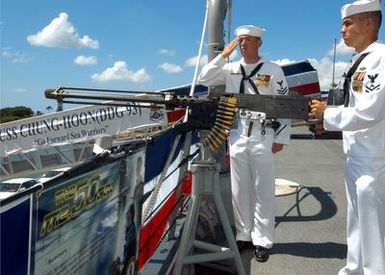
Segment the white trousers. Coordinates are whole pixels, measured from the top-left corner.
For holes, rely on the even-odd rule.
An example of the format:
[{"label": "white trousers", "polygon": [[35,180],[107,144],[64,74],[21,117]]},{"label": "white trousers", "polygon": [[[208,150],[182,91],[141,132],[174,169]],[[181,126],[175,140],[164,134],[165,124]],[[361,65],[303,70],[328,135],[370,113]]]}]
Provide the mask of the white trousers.
[{"label": "white trousers", "polygon": [[346,161],[345,174],[345,179],[347,198],[347,241],[348,249],[346,266],[340,270],[339,275],[348,274],[385,275],[385,181],[385,159],[369,159],[353,157],[348,156]]},{"label": "white trousers", "polygon": [[232,199],[236,232],[236,240],[248,241],[252,241],[254,245],[259,245],[268,248],[272,247],[274,240],[275,214],[275,162],[274,157],[271,151],[274,133],[272,129],[268,128],[265,135],[261,135],[259,124],[254,126],[250,136],[251,137],[247,137],[247,127],[240,122],[238,128],[230,132],[230,161],[231,177]]}]

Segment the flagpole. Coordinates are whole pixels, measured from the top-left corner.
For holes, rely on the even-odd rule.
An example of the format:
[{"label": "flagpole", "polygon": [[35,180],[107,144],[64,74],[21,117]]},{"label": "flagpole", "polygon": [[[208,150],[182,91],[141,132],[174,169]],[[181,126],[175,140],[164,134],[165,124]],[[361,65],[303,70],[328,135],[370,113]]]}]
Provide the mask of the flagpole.
[{"label": "flagpole", "polygon": [[336,51],[336,39],[334,39],[334,47],[333,60],[333,64],[332,79],[332,90],[334,90],[335,82],[335,67]]}]

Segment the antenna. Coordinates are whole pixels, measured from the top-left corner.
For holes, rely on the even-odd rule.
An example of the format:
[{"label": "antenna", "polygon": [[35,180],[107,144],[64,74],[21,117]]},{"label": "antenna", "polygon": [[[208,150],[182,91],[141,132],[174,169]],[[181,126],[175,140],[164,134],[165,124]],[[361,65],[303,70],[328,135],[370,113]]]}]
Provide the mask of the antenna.
[{"label": "antenna", "polygon": [[333,60],[333,64],[332,79],[332,83],[331,87],[333,91],[334,90],[335,84],[335,67],[336,51],[336,39],[334,39],[334,47]]}]

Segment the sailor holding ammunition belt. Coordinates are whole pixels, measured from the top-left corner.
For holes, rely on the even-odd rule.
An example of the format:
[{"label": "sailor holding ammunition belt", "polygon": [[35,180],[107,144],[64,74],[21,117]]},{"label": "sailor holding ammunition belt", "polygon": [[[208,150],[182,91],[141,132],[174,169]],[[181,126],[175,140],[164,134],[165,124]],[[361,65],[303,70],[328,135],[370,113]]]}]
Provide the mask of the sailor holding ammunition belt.
[{"label": "sailor holding ammunition belt", "polygon": [[310,116],[316,118],[323,119],[323,125],[326,130],[335,131],[343,131],[343,148],[346,155],[345,171],[344,175],[347,199],[347,257],[345,267],[340,270],[338,274],[342,275],[351,274],[362,274],[369,275],[385,274],[385,44],[377,40],[382,19],[381,4],[379,0],[361,0],[342,6],[341,11],[342,26],[341,32],[346,45],[354,48],[356,52],[346,71],[344,84],[345,104],[340,106],[326,106],[322,101],[312,100]]},{"label": "sailor holding ammunition belt", "polygon": [[[274,242],[275,212],[275,166],[274,153],[281,151],[284,145],[289,143],[290,137],[290,119],[278,119],[276,123],[266,123],[264,113],[241,109],[236,119],[236,127],[230,131],[230,161],[232,196],[235,224],[237,233],[236,238],[239,250],[253,244],[255,249],[254,254],[257,261],[266,262]],[[265,30],[251,25],[239,26],[235,31],[236,38],[230,43],[225,48],[216,58],[203,67],[199,80],[202,85],[226,85],[226,92],[231,93],[260,94],[265,95],[288,95],[287,83],[281,67],[260,57],[258,51],[262,44],[261,36]],[[227,63],[227,59],[239,43],[243,57],[240,61]]]}]

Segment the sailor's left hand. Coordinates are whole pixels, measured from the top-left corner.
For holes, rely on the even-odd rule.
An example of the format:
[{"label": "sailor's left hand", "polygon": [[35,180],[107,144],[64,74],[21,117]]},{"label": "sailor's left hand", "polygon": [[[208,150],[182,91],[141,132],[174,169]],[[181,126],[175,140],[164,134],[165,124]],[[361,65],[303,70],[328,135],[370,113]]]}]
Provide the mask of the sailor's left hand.
[{"label": "sailor's left hand", "polygon": [[285,144],[273,143],[272,146],[272,153],[274,154],[282,150],[284,145]]},{"label": "sailor's left hand", "polygon": [[327,107],[326,103],[318,100],[312,100],[310,104],[310,110],[309,114],[308,114],[310,118],[319,119],[323,119],[324,112]]}]

